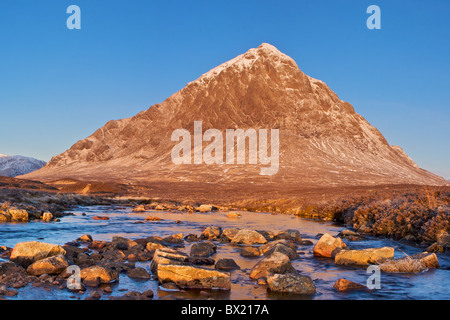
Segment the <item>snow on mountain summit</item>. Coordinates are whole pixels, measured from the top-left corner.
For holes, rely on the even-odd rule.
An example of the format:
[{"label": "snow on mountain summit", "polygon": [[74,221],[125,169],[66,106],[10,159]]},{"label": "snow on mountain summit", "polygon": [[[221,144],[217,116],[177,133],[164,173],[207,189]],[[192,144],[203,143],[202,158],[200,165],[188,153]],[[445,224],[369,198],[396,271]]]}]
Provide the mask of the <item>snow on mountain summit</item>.
[{"label": "snow on mountain summit", "polygon": [[13,156],[9,156],[0,154],[0,176],[14,177],[32,172],[37,170],[43,167],[47,162],[39,160],[33,158],[17,155]]},{"label": "snow on mountain summit", "polygon": [[[23,177],[27,179],[46,181],[63,178],[107,180],[111,181],[164,182],[182,181],[219,183],[223,184],[244,183],[302,186],[327,186],[393,184],[425,184],[442,185],[447,183],[444,179],[418,167],[401,148],[390,146],[384,136],[357,113],[351,104],[340,99],[325,82],[313,78],[303,73],[294,60],[271,45],[263,43],[205,73],[165,100],[139,113],[133,117],[109,122],[90,136],[77,142],[67,151],[54,157],[45,167]],[[260,166],[247,164],[207,165],[177,165],[171,160],[172,150],[175,144],[171,137],[175,130],[184,129],[193,134],[195,121],[202,121],[202,132],[213,128],[225,134],[228,129],[256,130],[279,129],[279,172],[271,177],[260,176]],[[244,148],[249,151],[248,143]]]}]

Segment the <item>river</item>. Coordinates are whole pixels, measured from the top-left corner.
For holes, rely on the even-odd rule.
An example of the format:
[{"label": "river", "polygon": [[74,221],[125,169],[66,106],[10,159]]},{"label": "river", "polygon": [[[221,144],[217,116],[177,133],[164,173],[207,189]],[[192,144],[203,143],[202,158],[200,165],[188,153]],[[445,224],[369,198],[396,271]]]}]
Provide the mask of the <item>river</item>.
[{"label": "river", "polygon": [[[72,211],[73,215],[64,216],[60,222],[43,223],[39,222],[0,224],[0,244],[12,247],[19,242],[28,241],[40,241],[62,245],[76,239],[84,234],[89,234],[96,240],[111,240],[113,236],[121,236],[133,239],[143,238],[151,236],[164,236],[179,233],[186,235],[192,233],[200,235],[203,229],[211,225],[227,228],[232,227],[272,231],[290,229],[298,229],[303,237],[317,243],[316,234],[321,233],[329,233],[335,237],[345,227],[331,222],[323,222],[279,214],[275,215],[264,213],[242,212],[242,219],[228,219],[223,212],[207,213],[184,213],[155,211],[144,213],[133,213],[131,207],[111,206],[95,206],[91,207],[78,207]],[[265,287],[257,286],[249,277],[250,269],[262,258],[245,258],[239,255],[239,247],[218,243],[217,253],[211,257],[216,260],[222,258],[233,258],[242,269],[231,272],[232,286],[231,292],[208,292],[190,291],[172,292],[161,288],[156,280],[142,281],[133,280],[121,274],[119,282],[111,286],[113,292],[111,296],[121,296],[127,291],[136,291],[143,292],[150,289],[155,293],[154,299],[229,299],[236,300],[259,299],[438,299],[450,299],[450,258],[448,254],[437,254],[441,268],[427,271],[420,274],[381,274],[381,289],[369,292],[359,291],[344,293],[337,292],[333,287],[337,279],[344,278],[364,285],[369,277],[365,268],[355,267],[347,267],[335,265],[332,259],[313,257],[312,246],[299,246],[300,258],[292,261],[293,266],[302,274],[310,276],[316,285],[317,293],[311,297],[304,297],[282,294],[268,293]],[[368,236],[364,241],[345,241],[351,249],[390,246],[395,248],[395,257],[402,257],[404,252],[411,255],[424,249],[401,242]],[[10,299],[20,300],[37,299],[73,299],[74,294],[64,290],[47,290],[30,286],[18,290],[18,295]],[[160,217],[162,221],[141,223],[148,215]],[[107,215],[111,220],[101,221],[91,219],[96,215]],[[150,262],[139,262],[135,264],[150,271]],[[182,251],[189,253],[191,243],[186,242]],[[89,295],[89,290],[83,295],[75,295],[82,299]],[[108,298],[105,294],[102,299]]]}]

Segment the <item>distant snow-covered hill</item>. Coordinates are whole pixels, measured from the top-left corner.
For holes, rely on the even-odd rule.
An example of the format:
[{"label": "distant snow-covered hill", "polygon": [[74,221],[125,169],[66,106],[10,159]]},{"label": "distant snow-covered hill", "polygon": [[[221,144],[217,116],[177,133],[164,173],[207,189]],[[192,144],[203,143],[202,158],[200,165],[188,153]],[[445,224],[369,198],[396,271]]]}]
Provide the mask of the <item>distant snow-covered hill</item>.
[{"label": "distant snow-covered hill", "polygon": [[41,168],[46,164],[46,162],[32,158],[18,155],[14,156],[9,156],[0,154],[0,176],[14,177],[32,172]]}]

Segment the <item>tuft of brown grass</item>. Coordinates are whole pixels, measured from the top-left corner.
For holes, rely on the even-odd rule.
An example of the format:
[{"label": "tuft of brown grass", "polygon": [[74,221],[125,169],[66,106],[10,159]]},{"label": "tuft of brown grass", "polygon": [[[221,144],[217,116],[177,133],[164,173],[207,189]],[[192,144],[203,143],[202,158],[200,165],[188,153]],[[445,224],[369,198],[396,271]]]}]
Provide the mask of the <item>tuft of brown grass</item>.
[{"label": "tuft of brown grass", "polygon": [[426,208],[432,210],[436,209],[439,205],[442,191],[441,188],[433,186],[425,186],[422,190],[422,191],[418,193],[417,197],[416,202],[420,204]]}]

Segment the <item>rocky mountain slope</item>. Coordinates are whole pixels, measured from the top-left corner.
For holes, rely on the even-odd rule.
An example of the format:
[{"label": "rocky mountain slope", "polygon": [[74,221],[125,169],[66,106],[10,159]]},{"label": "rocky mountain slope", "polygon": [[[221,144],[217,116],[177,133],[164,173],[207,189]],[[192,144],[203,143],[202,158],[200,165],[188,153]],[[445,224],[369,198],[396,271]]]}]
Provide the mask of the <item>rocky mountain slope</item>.
[{"label": "rocky mountain slope", "polygon": [[[309,77],[300,70],[295,61],[269,44],[262,44],[206,73],[161,103],[155,105],[133,117],[116,121],[111,121],[87,138],[77,142],[67,151],[54,157],[45,167],[23,177],[48,181],[63,178],[85,179],[133,183],[154,181],[215,183],[274,184],[309,186],[371,185],[384,184],[424,184],[441,185],[447,183],[444,179],[418,167],[399,146],[390,146],[381,133],[356,112],[350,103],[343,101],[322,81]],[[203,131],[214,128],[223,132],[227,129],[279,129],[279,169],[277,175],[261,176],[261,164],[224,164],[189,164],[175,165],[171,159],[171,150],[178,143],[171,141],[172,131],[183,128],[194,134],[194,121],[202,121]]]},{"label": "rocky mountain slope", "polygon": [[43,167],[47,162],[39,160],[33,158],[16,155],[17,156],[12,156],[0,155],[0,176],[14,177],[32,172],[39,169]]}]

